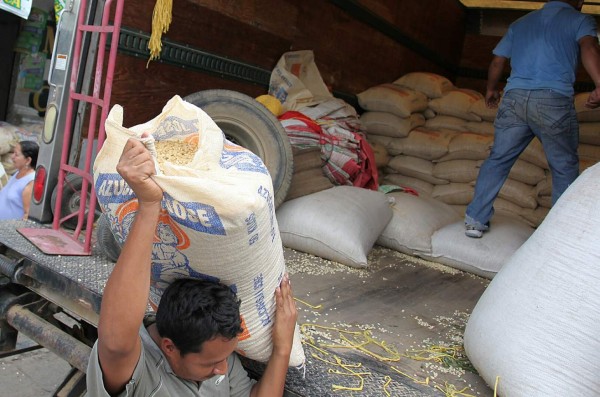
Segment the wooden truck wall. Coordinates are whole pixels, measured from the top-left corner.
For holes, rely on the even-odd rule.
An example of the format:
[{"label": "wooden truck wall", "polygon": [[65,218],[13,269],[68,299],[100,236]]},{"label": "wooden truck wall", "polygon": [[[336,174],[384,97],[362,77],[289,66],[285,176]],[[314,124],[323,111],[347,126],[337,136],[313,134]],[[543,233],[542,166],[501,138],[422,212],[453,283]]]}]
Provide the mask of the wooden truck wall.
[{"label": "wooden truck wall", "polygon": [[[377,84],[390,82],[410,71],[428,71],[441,74],[453,79],[460,61],[465,32],[466,9],[456,0],[399,1],[395,0],[330,1],[320,0],[261,0],[255,1],[182,0],[174,2],[172,24],[164,39],[217,55],[246,63],[270,72],[282,54],[288,51],[309,49],[314,51],[316,63],[324,80],[334,91],[353,95]],[[148,120],[159,113],[165,103],[175,94],[183,96],[202,90],[219,88],[236,90],[254,97],[267,92],[267,85],[225,78],[221,76],[153,61],[147,66],[147,55],[131,56],[123,52],[119,53],[111,103],[124,105],[125,111],[125,125],[134,125]],[[129,29],[150,33],[154,1],[126,0],[122,26]]]}]

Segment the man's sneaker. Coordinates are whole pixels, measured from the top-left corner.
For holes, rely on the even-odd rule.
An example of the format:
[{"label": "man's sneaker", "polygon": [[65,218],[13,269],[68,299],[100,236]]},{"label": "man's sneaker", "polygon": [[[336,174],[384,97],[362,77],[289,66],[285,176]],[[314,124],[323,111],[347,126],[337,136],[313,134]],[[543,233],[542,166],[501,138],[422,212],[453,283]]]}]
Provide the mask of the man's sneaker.
[{"label": "man's sneaker", "polygon": [[483,234],[483,231],[481,230],[476,229],[474,226],[468,225],[466,227],[465,235],[472,238],[481,238]]}]

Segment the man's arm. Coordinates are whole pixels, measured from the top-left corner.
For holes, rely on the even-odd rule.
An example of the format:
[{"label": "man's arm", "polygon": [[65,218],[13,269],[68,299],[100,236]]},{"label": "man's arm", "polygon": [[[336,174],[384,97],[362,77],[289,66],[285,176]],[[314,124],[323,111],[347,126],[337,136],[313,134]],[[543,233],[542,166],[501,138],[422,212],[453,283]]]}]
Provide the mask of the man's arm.
[{"label": "man's arm", "polygon": [[254,385],[251,391],[250,397],[271,397],[283,395],[285,382],[293,341],[294,331],[297,318],[297,311],[291,289],[291,285],[287,273],[276,291],[276,302],[275,323],[273,329],[273,350],[265,370],[259,382]]},{"label": "man's arm", "polygon": [[142,143],[134,137],[127,141],[116,169],[133,190],[137,197],[139,206],[135,218],[116,264],[107,282],[103,295],[98,330],[98,355],[102,370],[105,389],[111,394],[120,392],[129,381],[138,362],[141,350],[141,342],[138,333],[146,311],[149,294],[152,244],[160,210],[162,190],[151,177],[155,171],[153,159]]},{"label": "man's arm", "polygon": [[500,97],[500,93],[498,89],[498,84],[502,75],[507,58],[498,55],[494,55],[492,60],[488,69],[488,76],[485,99],[487,107],[494,108],[498,106],[499,101]]},{"label": "man's arm", "polygon": [[585,106],[589,108],[595,108],[600,106],[600,46],[597,37],[589,36],[585,36],[579,40],[582,64],[592,79],[595,85],[595,90],[591,92]]}]

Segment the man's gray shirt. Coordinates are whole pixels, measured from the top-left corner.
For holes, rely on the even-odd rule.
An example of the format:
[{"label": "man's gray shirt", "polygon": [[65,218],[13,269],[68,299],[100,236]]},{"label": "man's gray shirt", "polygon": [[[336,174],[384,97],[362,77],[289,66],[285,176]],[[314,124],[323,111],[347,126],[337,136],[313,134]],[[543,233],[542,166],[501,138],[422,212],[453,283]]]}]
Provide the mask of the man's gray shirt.
[{"label": "man's gray shirt", "polygon": [[[166,359],[145,328],[141,326],[140,333],[142,344],[141,354],[131,379],[126,386],[125,390],[117,396],[140,397],[196,396],[209,397],[248,397],[255,381],[249,378],[235,352],[227,358],[228,372],[224,377],[216,376],[199,384],[195,382],[181,379],[174,374]],[[87,370],[87,391],[89,397],[109,397],[110,395],[104,388],[102,371],[99,362],[96,342],[93,348]]]}]

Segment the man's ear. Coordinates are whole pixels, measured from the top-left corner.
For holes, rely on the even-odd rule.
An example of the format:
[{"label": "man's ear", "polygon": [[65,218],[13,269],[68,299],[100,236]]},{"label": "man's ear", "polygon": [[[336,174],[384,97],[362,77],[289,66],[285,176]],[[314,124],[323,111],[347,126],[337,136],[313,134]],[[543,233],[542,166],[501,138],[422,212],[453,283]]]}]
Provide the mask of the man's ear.
[{"label": "man's ear", "polygon": [[178,349],[174,343],[170,338],[161,338],[161,349],[165,355],[170,356],[178,352]]}]

